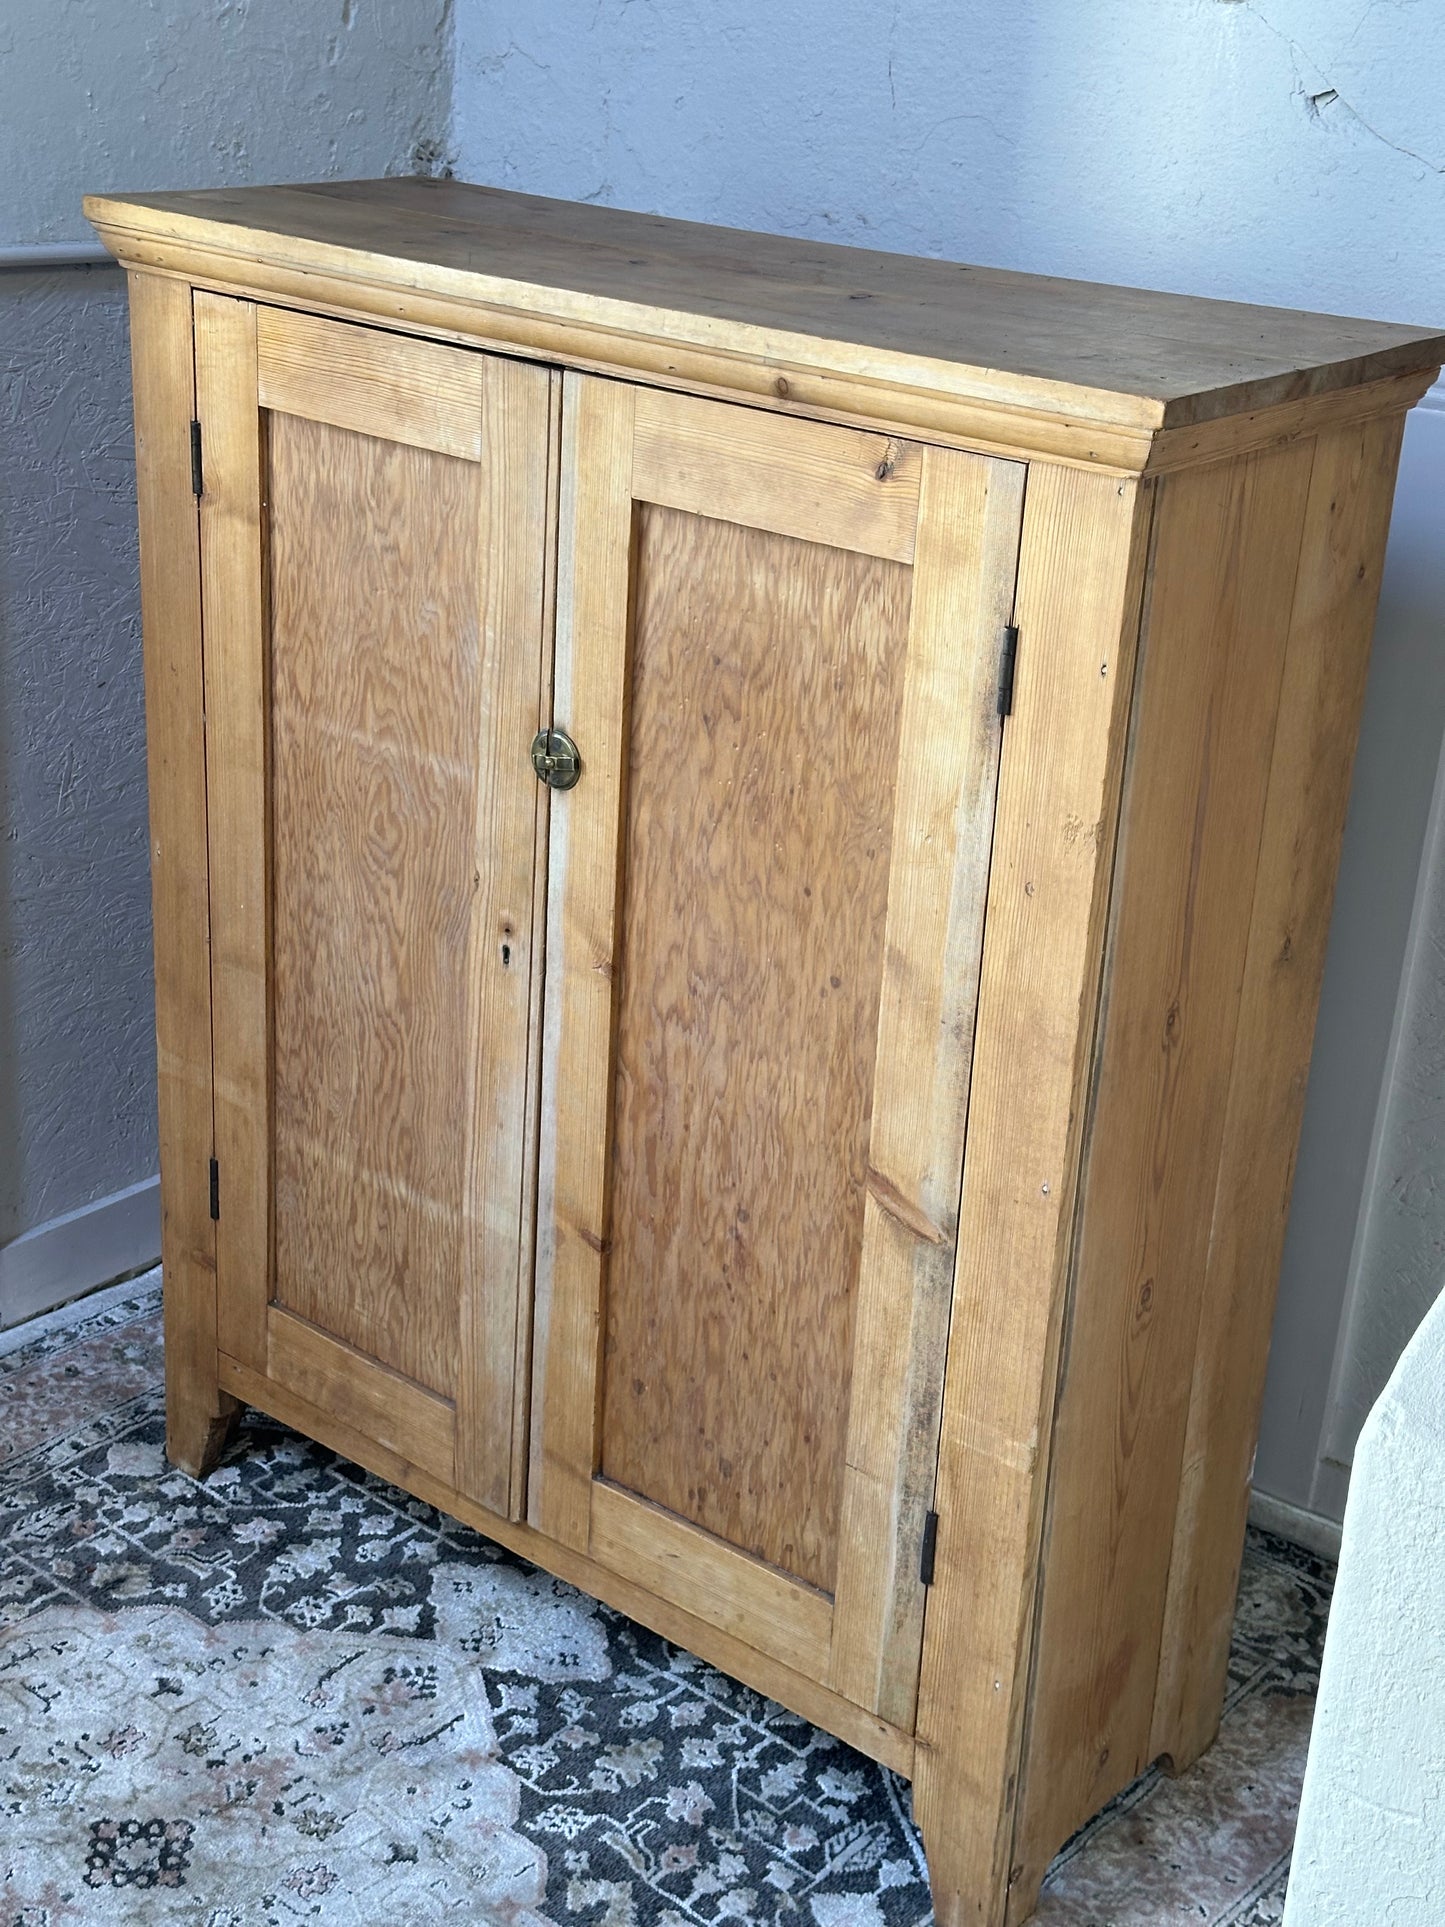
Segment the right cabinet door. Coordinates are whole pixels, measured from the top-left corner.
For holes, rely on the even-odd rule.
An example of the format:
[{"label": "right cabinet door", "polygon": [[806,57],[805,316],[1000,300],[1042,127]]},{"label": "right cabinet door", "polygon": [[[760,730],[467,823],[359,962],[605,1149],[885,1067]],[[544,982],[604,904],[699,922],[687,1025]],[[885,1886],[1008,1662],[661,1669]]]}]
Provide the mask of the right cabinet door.
[{"label": "right cabinet door", "polygon": [[555,719],[579,744],[582,779],[552,805],[530,1516],[541,1529],[885,1719],[912,1727],[922,1621],[921,1542],[932,1493],[963,1161],[972,1038],[999,753],[999,649],[1014,593],[1024,475],[1021,465],[746,408],[569,374],[564,393]]}]

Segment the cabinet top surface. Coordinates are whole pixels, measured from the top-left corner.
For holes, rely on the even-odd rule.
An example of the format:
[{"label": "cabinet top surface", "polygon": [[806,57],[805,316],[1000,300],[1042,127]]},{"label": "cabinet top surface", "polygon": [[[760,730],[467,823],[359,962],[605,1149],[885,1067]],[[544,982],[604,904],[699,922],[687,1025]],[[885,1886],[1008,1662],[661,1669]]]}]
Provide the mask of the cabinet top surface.
[{"label": "cabinet top surface", "polygon": [[538,309],[569,322],[756,355],[796,355],[885,381],[943,379],[948,387],[1035,409],[1053,407],[1150,428],[1197,423],[1439,365],[1445,358],[1445,333],[1401,325],[1065,280],[716,227],[452,182],[395,180],[88,197],[85,210],[111,244],[133,259],[136,240],[256,259],[501,307]]}]

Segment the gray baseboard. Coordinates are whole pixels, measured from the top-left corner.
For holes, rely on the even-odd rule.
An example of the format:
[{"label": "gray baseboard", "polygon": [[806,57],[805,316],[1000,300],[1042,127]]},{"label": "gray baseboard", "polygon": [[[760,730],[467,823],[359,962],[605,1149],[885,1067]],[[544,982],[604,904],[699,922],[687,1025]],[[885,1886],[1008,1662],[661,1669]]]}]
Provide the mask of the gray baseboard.
[{"label": "gray baseboard", "polygon": [[156,1264],[160,1253],[160,1202],[158,1177],[153,1177],[40,1225],[0,1248],[0,1331],[64,1304],[114,1280]]},{"label": "gray baseboard", "polygon": [[1250,1523],[1333,1560],[1339,1559],[1342,1528],[1338,1521],[1265,1493],[1256,1492],[1252,1495],[1249,1512]]}]

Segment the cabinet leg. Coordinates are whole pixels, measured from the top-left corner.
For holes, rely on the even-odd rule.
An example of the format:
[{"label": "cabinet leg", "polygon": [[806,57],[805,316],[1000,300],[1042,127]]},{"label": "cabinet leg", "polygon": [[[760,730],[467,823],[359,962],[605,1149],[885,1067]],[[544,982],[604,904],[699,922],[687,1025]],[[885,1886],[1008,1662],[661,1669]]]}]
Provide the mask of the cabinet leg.
[{"label": "cabinet leg", "polygon": [[982,1851],[976,1823],[982,1816],[968,1814],[965,1801],[936,1783],[938,1776],[931,1772],[913,1787],[914,1815],[921,1832],[927,1858],[936,1927],[1021,1927],[1034,1913],[1042,1878],[1017,1867],[995,1879],[981,1874],[992,1856]]},{"label": "cabinet leg", "polygon": [[1157,1762],[1161,1770],[1171,1778],[1177,1778],[1195,1764],[1214,1742],[1220,1728],[1223,1691],[1222,1686],[1220,1692],[1202,1706],[1190,1710],[1185,1722],[1173,1737],[1169,1749],[1160,1755]]},{"label": "cabinet leg", "polygon": [[208,1386],[191,1384],[179,1389],[168,1384],[166,1451],[171,1462],[197,1480],[204,1479],[213,1470],[225,1450],[241,1410],[241,1402],[212,1383]]}]

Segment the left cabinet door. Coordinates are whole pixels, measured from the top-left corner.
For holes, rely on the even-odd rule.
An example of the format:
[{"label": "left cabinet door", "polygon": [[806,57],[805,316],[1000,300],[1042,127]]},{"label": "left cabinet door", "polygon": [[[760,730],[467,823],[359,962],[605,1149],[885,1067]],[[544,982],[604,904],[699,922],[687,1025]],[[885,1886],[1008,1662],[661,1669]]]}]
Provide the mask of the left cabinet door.
[{"label": "left cabinet door", "polygon": [[548,369],[198,291],[195,302],[215,1108],[218,1324],[221,1383],[242,1396],[262,1378],[499,1513],[521,1516],[527,1343],[529,1142],[534,1076],[534,932],[543,795],[528,763],[547,685],[555,395]]}]

